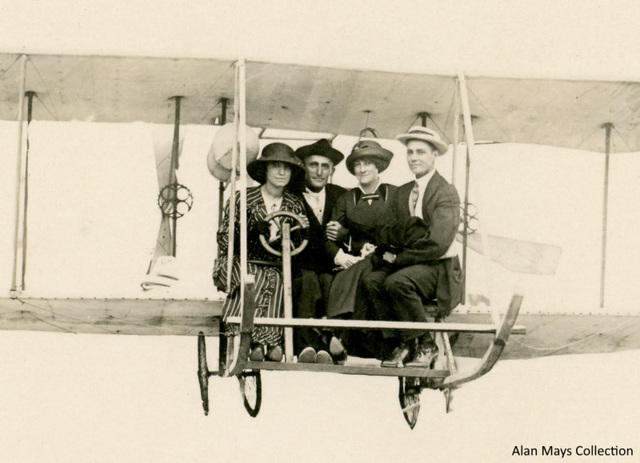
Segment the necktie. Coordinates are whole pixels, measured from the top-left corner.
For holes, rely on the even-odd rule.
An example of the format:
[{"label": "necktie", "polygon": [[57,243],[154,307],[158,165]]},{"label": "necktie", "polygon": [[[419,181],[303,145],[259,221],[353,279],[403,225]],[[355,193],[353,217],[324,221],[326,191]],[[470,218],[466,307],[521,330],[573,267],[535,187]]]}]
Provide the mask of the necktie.
[{"label": "necktie", "polygon": [[416,215],[416,207],[419,195],[419,187],[417,182],[414,182],[414,185],[411,194],[409,202],[410,210],[411,215],[414,216]]}]

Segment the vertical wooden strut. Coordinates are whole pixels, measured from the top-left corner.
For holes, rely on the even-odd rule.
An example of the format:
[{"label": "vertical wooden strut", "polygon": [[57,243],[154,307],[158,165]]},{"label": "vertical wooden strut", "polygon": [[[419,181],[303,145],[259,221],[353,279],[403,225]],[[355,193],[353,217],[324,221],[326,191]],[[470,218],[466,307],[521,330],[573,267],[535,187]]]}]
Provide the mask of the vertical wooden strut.
[{"label": "vertical wooden strut", "polygon": [[[282,256],[284,292],[283,305],[284,317],[288,319],[293,318],[292,298],[291,249],[290,227],[288,223],[284,221],[282,228]],[[290,327],[284,327],[284,336],[285,356],[286,362],[293,362],[294,353],[293,348],[293,329]]]},{"label": "vertical wooden strut", "polygon": [[[470,160],[475,144],[474,136],[465,76],[461,71],[458,74],[461,102],[465,134],[467,145],[467,151],[468,167],[470,164]],[[487,275],[487,281],[490,299],[491,316],[494,324],[499,325],[500,321],[499,314],[495,311],[493,306],[495,302],[492,292],[490,275],[491,271],[491,257],[488,237],[485,230],[480,227],[480,234],[482,242],[485,272]],[[481,203],[481,194],[478,181],[476,176],[475,188],[476,202],[479,206]]]},{"label": "vertical wooden strut", "polygon": [[21,194],[23,183],[24,173],[24,169],[22,153],[23,149],[22,136],[24,117],[24,102],[26,82],[26,64],[27,56],[23,54],[20,58],[21,62],[21,76],[18,107],[18,132],[17,155],[16,179],[15,215],[14,238],[14,257],[12,273],[12,282],[10,290],[12,297],[17,296],[17,292],[23,288],[18,288],[17,281],[18,262],[21,257],[20,247],[23,243],[19,243],[21,220]]},{"label": "vertical wooden strut", "polygon": [[29,129],[32,118],[33,102],[33,98],[36,94],[32,91],[27,91],[24,95],[28,98],[27,107],[27,131],[26,140],[25,163],[25,172],[23,204],[24,209],[23,211],[22,250],[22,261],[21,284],[21,289],[25,291],[26,287],[25,278],[26,274],[27,254],[27,240],[28,232],[27,228],[28,210],[28,203],[29,167]]},{"label": "vertical wooden strut", "polygon": [[[219,189],[218,212],[218,225],[222,222],[223,218],[224,204],[224,200],[225,182],[221,180],[219,182]],[[227,107],[229,99],[227,98],[221,98],[220,101],[222,109],[221,108],[220,126],[224,126],[226,124],[227,114]],[[220,254],[218,249],[218,255]]]},{"label": "vertical wooden strut", "polygon": [[[169,185],[173,186],[171,193],[171,201],[175,203],[173,207],[177,207],[177,178],[176,171],[179,167],[179,154],[180,150],[179,141],[180,113],[180,105],[182,96],[174,96],[169,99],[175,99],[175,109],[174,130],[171,159],[170,178]],[[172,246],[171,255],[175,258],[177,249],[177,221],[178,217],[176,208],[173,212],[172,221]]]},{"label": "vertical wooden strut", "polygon": [[604,308],[605,296],[606,263],[607,245],[607,231],[608,209],[608,198],[609,176],[610,157],[611,137],[611,130],[613,126],[611,123],[606,123],[601,126],[605,129],[605,159],[604,180],[603,203],[602,237],[601,270],[600,297],[600,308]]},{"label": "vertical wooden strut", "polygon": [[[246,107],[245,84],[245,59],[241,57],[238,61],[238,110],[239,114],[236,134],[236,138],[239,142],[240,178],[240,222],[241,226],[240,233],[240,275],[241,279],[240,283],[241,305],[244,309],[245,286],[247,282],[247,257],[248,253],[247,244],[248,239],[247,222],[246,192],[247,188],[247,166],[246,143]],[[234,170],[231,175],[236,175]]]},{"label": "vertical wooden strut", "polygon": [[229,202],[230,206],[229,211],[228,244],[227,257],[227,293],[231,292],[231,278],[233,266],[233,261],[235,246],[235,226],[236,210],[235,206],[236,178],[238,160],[239,108],[239,67],[237,62],[236,64],[234,99],[234,134],[232,150],[230,179],[229,183],[230,187]]}]

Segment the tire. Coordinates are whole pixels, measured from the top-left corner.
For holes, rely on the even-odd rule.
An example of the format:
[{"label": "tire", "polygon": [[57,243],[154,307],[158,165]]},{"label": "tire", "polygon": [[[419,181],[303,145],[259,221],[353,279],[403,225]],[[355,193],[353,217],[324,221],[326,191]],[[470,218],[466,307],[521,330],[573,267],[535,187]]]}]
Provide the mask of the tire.
[{"label": "tire", "polygon": [[262,398],[262,385],[260,371],[256,370],[257,371],[244,372],[237,376],[239,381],[240,389],[243,399],[244,406],[248,413],[252,417],[256,417],[260,410]]},{"label": "tire", "polygon": [[420,378],[403,377],[399,377],[399,400],[402,412],[405,419],[412,430],[414,428],[418,420],[420,408],[420,395],[421,389]]}]

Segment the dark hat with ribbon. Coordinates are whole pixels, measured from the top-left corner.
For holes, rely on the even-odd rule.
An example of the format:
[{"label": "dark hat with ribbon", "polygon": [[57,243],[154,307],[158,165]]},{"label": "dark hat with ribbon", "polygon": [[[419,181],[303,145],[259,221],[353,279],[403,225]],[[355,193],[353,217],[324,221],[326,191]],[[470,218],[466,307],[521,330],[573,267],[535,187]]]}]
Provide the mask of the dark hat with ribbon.
[{"label": "dark hat with ribbon", "polygon": [[316,155],[325,157],[332,161],[334,166],[340,163],[344,159],[344,155],[339,151],[332,147],[330,143],[327,139],[321,139],[312,144],[303,146],[299,148],[295,151],[295,155],[303,161],[309,156]]},{"label": "dark hat with ribbon", "polygon": [[263,185],[266,181],[266,167],[268,162],[281,162],[290,166],[292,171],[292,176],[289,183],[290,185],[301,181],[305,174],[301,161],[295,156],[292,148],[283,143],[276,142],[268,145],[263,148],[261,155],[247,166],[247,171],[251,178]]},{"label": "dark hat with ribbon", "polygon": [[393,156],[392,152],[383,148],[378,142],[371,140],[359,140],[354,146],[350,154],[345,161],[348,171],[353,175],[355,175],[354,170],[355,162],[362,159],[369,160],[375,163],[379,172],[383,172],[388,166]]}]

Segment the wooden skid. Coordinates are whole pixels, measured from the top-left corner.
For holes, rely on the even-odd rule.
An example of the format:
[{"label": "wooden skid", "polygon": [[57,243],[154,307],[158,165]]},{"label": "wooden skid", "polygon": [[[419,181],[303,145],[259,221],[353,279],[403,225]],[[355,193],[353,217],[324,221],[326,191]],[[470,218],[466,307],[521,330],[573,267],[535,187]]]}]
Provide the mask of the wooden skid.
[{"label": "wooden skid", "polygon": [[[496,333],[499,329],[493,324],[446,323],[414,322],[372,321],[368,320],[335,320],[319,319],[269,318],[263,317],[254,319],[254,325],[297,327],[347,328],[348,329],[381,329],[416,330],[426,330],[434,332],[459,332],[482,333]],[[524,326],[514,326],[512,330],[513,334],[526,334],[526,330]],[[241,323],[240,317],[228,317],[227,323]]]},{"label": "wooden skid", "polygon": [[412,368],[408,367],[400,368],[384,368],[379,366],[369,365],[342,365],[320,364],[296,363],[274,362],[255,362],[249,361],[243,365],[246,370],[296,371],[303,371],[322,372],[346,374],[357,375],[382,376],[391,376],[396,377],[401,376],[431,378],[446,378],[449,374],[449,370],[435,370],[427,368]]}]

